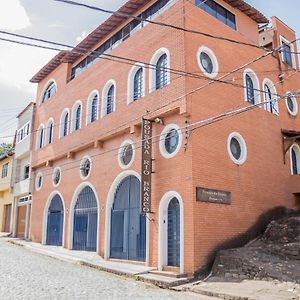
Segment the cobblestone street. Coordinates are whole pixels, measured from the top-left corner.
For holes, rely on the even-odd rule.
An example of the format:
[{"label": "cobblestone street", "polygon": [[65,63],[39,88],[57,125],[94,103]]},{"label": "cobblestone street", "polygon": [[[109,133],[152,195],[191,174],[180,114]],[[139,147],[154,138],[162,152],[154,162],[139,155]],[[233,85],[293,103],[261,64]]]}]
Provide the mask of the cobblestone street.
[{"label": "cobblestone street", "polygon": [[118,276],[108,273],[95,270],[90,268],[72,264],[47,257],[34,253],[15,245],[12,245],[0,238],[0,299],[6,300],[11,299],[77,299],[128,299],[132,300],[139,299],[182,299],[186,300],[193,299],[211,299],[206,297],[194,294],[165,290],[128,278]]}]

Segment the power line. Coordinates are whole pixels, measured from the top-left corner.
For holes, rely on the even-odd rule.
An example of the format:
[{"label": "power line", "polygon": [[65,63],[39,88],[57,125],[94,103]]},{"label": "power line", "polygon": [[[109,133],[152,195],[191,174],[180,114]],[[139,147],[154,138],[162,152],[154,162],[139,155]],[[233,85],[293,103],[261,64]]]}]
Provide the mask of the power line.
[{"label": "power line", "polygon": [[225,41],[241,45],[248,46],[260,49],[264,49],[265,48],[250,43],[237,41],[232,39],[223,37],[221,36],[217,36],[207,33],[182,27],[174,25],[161,22],[153,21],[150,20],[145,18],[135,16],[130,14],[122,13],[118,11],[114,11],[82,3],[74,1],[66,0],[53,0],[53,1],[66,3],[66,4],[83,7],[86,8],[93,10],[100,11],[104,13],[118,16],[127,18],[131,18],[141,22],[146,22],[152,24],[170,28],[178,30],[189,33],[195,34]]}]

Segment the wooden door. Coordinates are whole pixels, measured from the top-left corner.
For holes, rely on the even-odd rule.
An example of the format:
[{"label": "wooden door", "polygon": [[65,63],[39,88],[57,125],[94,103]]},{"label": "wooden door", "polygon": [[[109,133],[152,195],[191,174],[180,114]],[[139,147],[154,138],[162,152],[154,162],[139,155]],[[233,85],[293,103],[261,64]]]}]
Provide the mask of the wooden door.
[{"label": "wooden door", "polygon": [[12,206],[10,203],[9,205],[5,205],[5,219],[4,228],[4,232],[10,232],[11,215],[11,212]]},{"label": "wooden door", "polygon": [[23,205],[25,206],[19,206],[18,209],[17,227],[17,237],[20,238],[25,238],[26,219],[27,206],[28,205]]}]

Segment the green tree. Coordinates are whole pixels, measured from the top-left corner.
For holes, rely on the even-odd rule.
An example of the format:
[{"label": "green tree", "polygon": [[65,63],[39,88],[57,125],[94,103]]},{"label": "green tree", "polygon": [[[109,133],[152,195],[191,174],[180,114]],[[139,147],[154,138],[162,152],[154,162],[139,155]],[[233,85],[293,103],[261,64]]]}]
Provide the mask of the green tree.
[{"label": "green tree", "polygon": [[1,143],[0,146],[0,155],[2,155],[6,153],[9,153],[13,148],[12,144],[8,143]]}]

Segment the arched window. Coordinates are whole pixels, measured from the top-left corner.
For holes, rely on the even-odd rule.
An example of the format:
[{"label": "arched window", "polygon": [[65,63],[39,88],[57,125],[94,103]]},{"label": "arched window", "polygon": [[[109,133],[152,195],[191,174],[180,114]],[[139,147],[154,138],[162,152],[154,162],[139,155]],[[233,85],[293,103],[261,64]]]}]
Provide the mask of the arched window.
[{"label": "arched window", "polygon": [[168,77],[167,62],[167,55],[165,54],[163,54],[158,60],[156,64],[156,89],[159,89],[167,85],[168,81]]},{"label": "arched window", "polygon": [[247,97],[247,101],[250,103],[255,104],[255,98],[254,85],[252,80],[249,74],[246,74],[246,83]]},{"label": "arched window", "polygon": [[95,122],[98,118],[98,114],[99,96],[98,91],[94,90],[95,91],[91,92],[88,98],[87,105],[86,120],[86,124],[89,124]]},{"label": "arched window", "polygon": [[106,115],[107,115],[113,112],[114,110],[115,93],[115,87],[113,84],[109,89],[107,95],[107,100],[106,111]]},{"label": "arched window", "polygon": [[244,72],[244,76],[245,96],[245,101],[246,101],[252,104],[256,104],[260,103],[260,86],[258,78],[254,72],[250,69],[246,69]]},{"label": "arched window", "polygon": [[69,121],[69,113],[66,113],[64,117],[63,128],[63,136],[67,136],[68,135]]},{"label": "arched window", "polygon": [[156,52],[153,56],[150,62],[151,67],[149,71],[149,91],[150,93],[163,87],[169,84],[170,82],[170,55],[169,50],[165,48],[162,48],[156,51]]},{"label": "arched window", "polygon": [[54,128],[54,124],[52,119],[50,119],[47,124],[46,131],[46,144],[52,144],[53,142],[54,135],[53,134]]},{"label": "arched window", "polygon": [[133,101],[134,101],[142,97],[143,95],[143,68],[139,68],[136,73],[134,77],[133,92]]},{"label": "arched window", "polygon": [[49,99],[51,97],[57,92],[57,87],[55,82],[53,81],[51,81],[46,88],[43,94],[42,99],[42,103],[43,103]]},{"label": "arched window", "polygon": [[294,144],[291,148],[290,154],[291,170],[292,175],[296,175],[300,174],[300,148],[298,144]]},{"label": "arched window", "polygon": [[91,122],[93,122],[97,120],[98,104],[98,95],[95,95],[92,101],[91,106]]},{"label": "arched window", "polygon": [[43,124],[41,125],[40,126],[37,132],[37,142],[36,147],[37,149],[41,149],[44,145],[44,126]]},{"label": "arched window", "polygon": [[62,112],[60,120],[59,133],[59,138],[61,139],[63,137],[67,136],[69,134],[70,122],[70,110],[66,108],[63,112]]},{"label": "arched window", "polygon": [[270,112],[274,114],[279,114],[279,108],[278,101],[277,92],[274,85],[270,80],[266,79],[265,79],[263,83],[264,96],[265,108],[268,112]]},{"label": "arched window", "polygon": [[76,110],[75,123],[75,127],[74,129],[75,131],[80,129],[81,125],[81,105],[79,105]]}]

